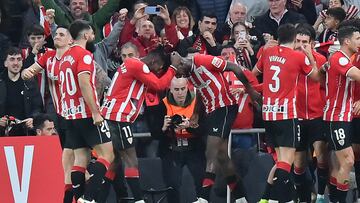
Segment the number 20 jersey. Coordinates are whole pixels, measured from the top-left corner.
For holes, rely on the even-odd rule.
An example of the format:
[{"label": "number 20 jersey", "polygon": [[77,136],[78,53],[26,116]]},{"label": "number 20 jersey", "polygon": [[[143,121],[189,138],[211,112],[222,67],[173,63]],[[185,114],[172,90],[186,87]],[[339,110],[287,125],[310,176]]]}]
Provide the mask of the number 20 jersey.
[{"label": "number 20 jersey", "polygon": [[308,59],[303,53],[294,50],[288,47],[282,46],[281,45],[265,49],[256,65],[259,72],[263,73],[263,104],[262,109],[263,115],[263,119],[267,121],[285,120],[290,119],[297,118],[296,103],[296,92],[298,77],[299,74],[303,74],[308,75],[312,73],[312,68]]},{"label": "number 20 jersey", "polygon": [[91,118],[92,116],[90,109],[86,103],[80,89],[78,77],[80,74],[89,73],[90,75],[90,83],[91,85],[93,98],[99,107],[95,86],[95,66],[93,62],[93,58],[91,53],[85,49],[77,45],[73,45],[69,50],[67,50],[64,54],[61,60],[60,65],[60,69],[59,80],[60,84],[61,100],[62,110],[61,115],[66,119],[76,119]]}]

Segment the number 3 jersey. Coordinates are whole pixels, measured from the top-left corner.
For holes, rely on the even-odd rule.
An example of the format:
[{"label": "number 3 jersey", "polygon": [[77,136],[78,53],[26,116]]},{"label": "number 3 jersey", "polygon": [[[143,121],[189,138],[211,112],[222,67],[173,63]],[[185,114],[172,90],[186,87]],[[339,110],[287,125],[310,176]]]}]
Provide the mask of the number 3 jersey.
[{"label": "number 3 jersey", "polygon": [[78,45],[74,45],[68,50],[64,54],[60,62],[60,72],[59,77],[61,97],[61,104],[62,108],[61,115],[66,119],[74,119],[91,118],[92,114],[87,104],[86,104],[79,85],[79,80],[78,75],[87,73],[90,74],[90,81],[93,98],[99,107],[95,85],[95,66],[93,62],[93,57],[91,53]]},{"label": "number 3 jersey", "polygon": [[288,47],[282,46],[276,46],[264,50],[256,66],[259,72],[263,73],[263,102],[262,111],[264,120],[269,121],[283,120],[297,118],[296,103],[296,92],[298,77],[299,73],[307,75],[311,74],[312,68],[308,59],[303,53],[294,50]]}]

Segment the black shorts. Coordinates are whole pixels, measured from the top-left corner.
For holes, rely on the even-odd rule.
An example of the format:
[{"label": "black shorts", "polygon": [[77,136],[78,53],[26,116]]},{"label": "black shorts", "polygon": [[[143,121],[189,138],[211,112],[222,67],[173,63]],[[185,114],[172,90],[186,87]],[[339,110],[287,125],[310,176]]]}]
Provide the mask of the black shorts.
[{"label": "black shorts", "polygon": [[347,148],[351,146],[351,142],[352,132],[351,122],[333,121],[332,122],[326,121],[326,135],[330,150],[338,151]]},{"label": "black shorts", "polygon": [[325,130],[324,131],[325,126],[324,121],[320,118],[315,118],[317,119],[307,120],[300,120],[298,121],[300,126],[300,140],[297,147],[296,151],[305,151],[316,141],[326,141]]},{"label": "black shorts", "polygon": [[206,119],[208,126],[208,135],[220,137],[226,140],[229,136],[233,123],[234,122],[238,112],[238,105],[230,105],[232,106],[227,106],[219,108],[207,115]]},{"label": "black shorts", "polygon": [[265,121],[264,124],[266,132],[269,136],[271,140],[272,145],[276,148],[279,147],[285,147],[296,148],[300,140],[300,136],[299,131],[300,127],[297,119],[287,119],[289,120],[269,121]]},{"label": "black shorts", "polygon": [[60,141],[60,142],[62,149],[66,148],[68,149],[72,149],[71,143],[70,143],[66,137],[67,137],[66,128],[66,121],[62,116],[58,115],[57,116],[57,124],[56,128]]},{"label": "black shorts", "polygon": [[352,121],[352,138],[351,140],[353,144],[360,144],[360,118],[354,118]]},{"label": "black shorts", "polygon": [[118,151],[134,147],[134,139],[133,134],[131,128],[131,124],[126,122],[120,122],[109,120],[107,120],[111,134],[111,137],[113,145],[114,150]]},{"label": "black shorts", "polygon": [[111,135],[107,124],[105,120],[101,126],[94,126],[92,118],[85,118],[87,119],[66,120],[67,127],[66,131],[67,135],[66,139],[69,141],[73,149],[84,148],[88,148],[96,146],[96,145],[106,143],[111,141]]}]

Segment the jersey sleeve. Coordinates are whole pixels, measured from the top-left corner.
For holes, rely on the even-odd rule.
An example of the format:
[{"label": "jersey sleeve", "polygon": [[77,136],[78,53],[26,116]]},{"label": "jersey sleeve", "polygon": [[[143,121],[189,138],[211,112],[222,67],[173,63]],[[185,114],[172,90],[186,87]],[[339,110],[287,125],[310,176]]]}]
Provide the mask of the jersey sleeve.
[{"label": "jersey sleeve", "polygon": [[[353,67],[353,65],[349,59],[345,56],[342,54],[334,54],[332,58],[331,56],[330,63],[330,68],[334,68],[337,71],[342,75],[347,76],[348,71]],[[339,51],[338,53],[340,53]]]},{"label": "jersey sleeve", "polygon": [[220,72],[224,72],[225,68],[227,64],[226,60],[223,59],[219,57],[208,55],[198,54],[194,56],[194,62],[196,66],[201,66],[201,65],[207,68],[208,70]]},{"label": "jersey sleeve", "polygon": [[128,66],[133,77],[145,84],[145,85],[151,89],[158,91],[164,90],[164,89],[168,88],[172,79],[175,75],[176,74],[174,69],[169,67],[166,73],[160,78],[159,78],[154,74],[152,73],[147,65],[139,62],[135,63],[127,64],[124,66]]},{"label": "jersey sleeve", "polygon": [[51,51],[46,51],[48,52],[44,52],[46,53],[40,57],[36,62],[42,69],[46,69],[46,65],[48,60],[51,55]]},{"label": "jersey sleeve", "polygon": [[78,75],[81,73],[87,72],[90,73],[94,72],[94,66],[93,57],[91,53],[85,50],[81,50],[77,58],[77,63],[76,74]]},{"label": "jersey sleeve", "polygon": [[263,59],[264,61],[265,57],[263,57],[263,54],[259,56],[259,60],[257,62],[255,66],[255,67],[261,74],[263,71],[263,67],[264,63]]},{"label": "jersey sleeve", "polygon": [[312,65],[311,67],[310,61],[306,55],[300,52],[296,52],[296,56],[293,56],[299,59],[299,61],[298,62],[301,68],[301,70],[304,75],[308,75],[311,74],[312,70]]}]

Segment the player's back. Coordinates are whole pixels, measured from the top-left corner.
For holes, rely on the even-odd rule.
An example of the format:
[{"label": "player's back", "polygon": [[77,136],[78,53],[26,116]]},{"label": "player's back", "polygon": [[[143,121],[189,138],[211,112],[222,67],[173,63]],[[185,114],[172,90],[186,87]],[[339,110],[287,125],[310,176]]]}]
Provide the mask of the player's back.
[{"label": "player's back", "polygon": [[266,49],[262,55],[257,65],[260,72],[263,72],[263,98],[264,96],[263,106],[264,120],[280,120],[296,118],[297,116],[295,105],[296,103],[296,87],[299,73],[303,70],[304,74],[307,74],[311,72],[311,67],[309,67],[310,63],[306,56],[302,53],[285,46],[277,46]]}]

